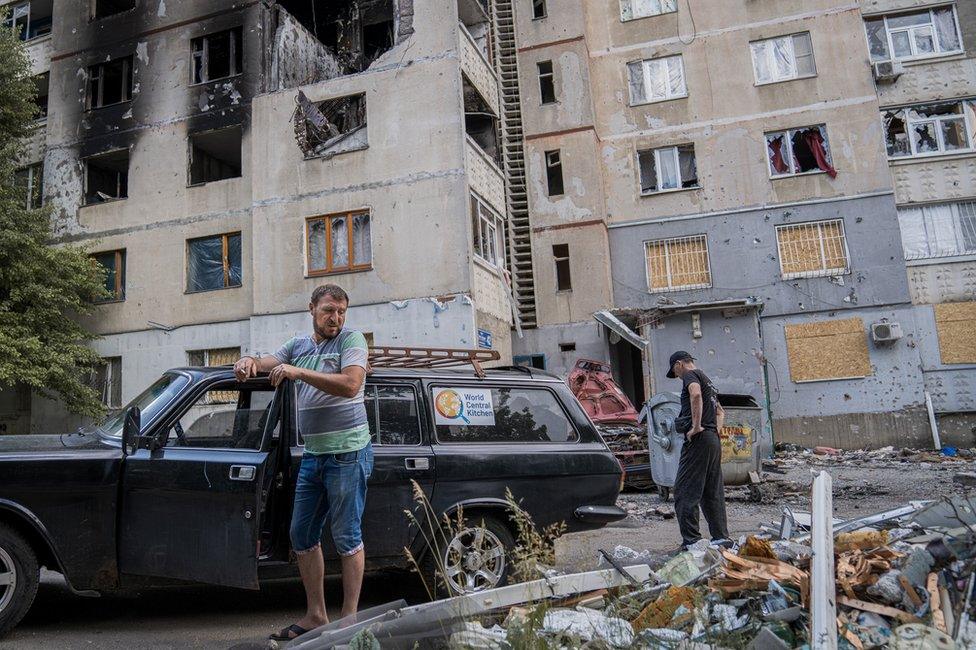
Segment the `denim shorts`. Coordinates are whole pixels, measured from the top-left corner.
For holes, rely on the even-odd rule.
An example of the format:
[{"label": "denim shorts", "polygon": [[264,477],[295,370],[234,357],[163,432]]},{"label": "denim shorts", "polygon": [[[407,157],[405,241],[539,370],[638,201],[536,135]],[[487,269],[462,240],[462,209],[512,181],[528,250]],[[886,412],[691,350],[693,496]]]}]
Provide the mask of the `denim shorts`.
[{"label": "denim shorts", "polygon": [[325,525],[328,521],[339,556],[350,556],[362,551],[361,520],[364,509],[368,480],[373,468],[373,451],[370,444],[360,450],[348,453],[315,455],[307,453],[303,455],[297,481],[290,533],[293,550],[299,554],[311,551],[320,546]]}]

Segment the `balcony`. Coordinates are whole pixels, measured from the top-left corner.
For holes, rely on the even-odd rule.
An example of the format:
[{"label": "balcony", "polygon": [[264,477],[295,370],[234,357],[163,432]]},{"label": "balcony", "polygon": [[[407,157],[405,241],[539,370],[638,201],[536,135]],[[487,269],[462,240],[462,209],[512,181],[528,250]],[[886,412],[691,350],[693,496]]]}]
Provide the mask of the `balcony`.
[{"label": "balcony", "polygon": [[459,54],[462,72],[482,97],[496,116],[499,112],[499,99],[498,78],[489,62],[485,50],[477,42],[467,26],[462,23],[459,27]]},{"label": "balcony", "polygon": [[505,190],[505,183],[503,173],[496,164],[472,138],[468,135],[466,146],[465,165],[467,173],[469,187],[486,201],[494,209],[502,215],[506,215]]}]

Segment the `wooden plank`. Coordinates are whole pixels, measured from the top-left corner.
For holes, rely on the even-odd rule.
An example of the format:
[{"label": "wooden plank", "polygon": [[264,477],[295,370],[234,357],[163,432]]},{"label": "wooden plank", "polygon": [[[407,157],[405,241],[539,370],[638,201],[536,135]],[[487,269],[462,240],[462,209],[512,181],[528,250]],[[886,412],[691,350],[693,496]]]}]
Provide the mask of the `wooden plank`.
[{"label": "wooden plank", "polygon": [[843,596],[837,596],[837,603],[850,608],[874,613],[891,618],[894,618],[904,623],[922,623],[921,619],[907,612],[891,607],[868,602]]},{"label": "wooden plank", "polygon": [[784,326],[791,379],[796,382],[865,377],[871,375],[872,371],[863,321],[858,318],[821,321]]},{"label": "wooden plank", "polygon": [[951,364],[976,363],[976,325],[976,301],[969,302],[947,303],[934,305],[936,326],[942,363]]}]

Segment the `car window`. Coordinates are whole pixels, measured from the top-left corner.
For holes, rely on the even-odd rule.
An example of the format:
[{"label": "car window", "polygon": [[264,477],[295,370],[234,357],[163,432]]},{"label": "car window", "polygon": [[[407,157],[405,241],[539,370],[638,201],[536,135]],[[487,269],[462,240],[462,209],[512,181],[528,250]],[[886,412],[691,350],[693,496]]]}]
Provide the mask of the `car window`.
[{"label": "car window", "polygon": [[203,393],[182,415],[170,429],[166,445],[170,447],[217,448],[260,449],[269,418],[275,417],[272,435],[276,435],[280,424],[276,415],[272,411],[273,389],[256,387],[242,387],[233,382],[225,382],[216,385]]},{"label": "car window", "polygon": [[578,433],[561,407],[554,393],[544,388],[532,388],[432,387],[432,399],[438,441],[444,443],[487,442],[495,443],[526,442],[576,442],[579,438]]},{"label": "car window", "polygon": [[365,391],[365,403],[373,445],[421,445],[421,434],[416,394],[412,386],[388,385],[367,385]]}]

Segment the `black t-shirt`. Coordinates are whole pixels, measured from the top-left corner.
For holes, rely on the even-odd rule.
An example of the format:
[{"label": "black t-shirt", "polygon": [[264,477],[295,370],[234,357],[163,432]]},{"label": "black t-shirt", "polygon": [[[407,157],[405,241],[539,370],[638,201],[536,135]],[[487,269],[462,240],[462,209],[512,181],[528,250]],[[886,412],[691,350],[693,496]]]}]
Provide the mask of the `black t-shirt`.
[{"label": "black t-shirt", "polygon": [[717,397],[717,392],[711,381],[703,371],[696,369],[686,373],[682,378],[683,385],[680,396],[681,407],[680,416],[685,417],[691,417],[690,395],[688,389],[689,384],[698,383],[701,388],[703,400],[701,426],[706,429],[717,430],[716,410],[715,405]]}]

